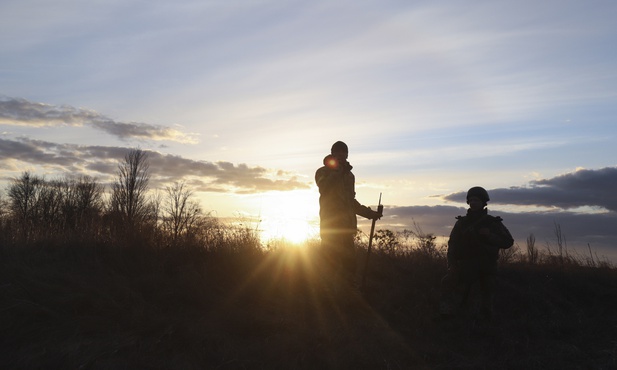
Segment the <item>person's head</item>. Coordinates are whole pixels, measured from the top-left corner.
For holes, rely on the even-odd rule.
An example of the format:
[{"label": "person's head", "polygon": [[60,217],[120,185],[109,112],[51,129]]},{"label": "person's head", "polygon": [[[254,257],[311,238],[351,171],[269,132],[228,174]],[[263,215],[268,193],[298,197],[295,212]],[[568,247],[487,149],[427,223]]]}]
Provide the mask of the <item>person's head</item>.
[{"label": "person's head", "polygon": [[472,210],[480,210],[484,209],[487,205],[487,203],[490,199],[487,191],[483,188],[479,186],[476,186],[469,189],[466,196],[466,200]]},{"label": "person's head", "polygon": [[341,141],[337,141],[332,145],[331,150],[331,154],[336,157],[339,161],[342,161],[347,160],[348,156],[348,147],[345,143]]}]

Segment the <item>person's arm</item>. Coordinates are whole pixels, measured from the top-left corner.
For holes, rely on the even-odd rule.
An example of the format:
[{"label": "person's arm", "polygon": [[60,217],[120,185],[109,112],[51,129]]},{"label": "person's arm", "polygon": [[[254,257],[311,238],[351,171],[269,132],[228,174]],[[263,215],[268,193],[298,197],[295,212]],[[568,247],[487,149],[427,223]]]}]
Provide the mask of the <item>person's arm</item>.
[{"label": "person's arm", "polygon": [[484,240],[485,243],[496,249],[508,249],[515,243],[508,229],[503,225],[501,217],[495,217],[493,222],[487,227],[481,229],[480,235]]},{"label": "person's arm", "polygon": [[335,170],[324,166],[320,168],[316,171],[315,178],[316,183],[321,193],[333,188],[334,184],[342,182],[342,177],[343,175],[341,171]]},{"label": "person's arm", "polygon": [[453,266],[458,258],[461,243],[462,233],[461,227],[461,223],[458,219],[450,233],[448,244],[447,255],[448,265]]},{"label": "person's arm", "polygon": [[491,232],[490,241],[493,245],[501,249],[507,249],[513,246],[514,240],[506,226],[502,222],[500,217],[497,221],[494,225],[494,230],[495,231]]},{"label": "person's arm", "polygon": [[361,204],[355,199],[353,200],[354,204],[354,210],[356,214],[372,220],[381,218],[383,215],[377,211],[373,211],[370,207],[365,206]]},{"label": "person's arm", "polygon": [[[350,190],[352,192],[353,200],[353,209],[355,214],[372,220],[381,218],[382,214],[376,211],[371,210],[369,207],[365,206],[360,203],[355,198],[355,176],[350,171],[348,172],[352,179],[351,181],[352,187]],[[350,169],[353,167],[347,163],[347,168]]]}]

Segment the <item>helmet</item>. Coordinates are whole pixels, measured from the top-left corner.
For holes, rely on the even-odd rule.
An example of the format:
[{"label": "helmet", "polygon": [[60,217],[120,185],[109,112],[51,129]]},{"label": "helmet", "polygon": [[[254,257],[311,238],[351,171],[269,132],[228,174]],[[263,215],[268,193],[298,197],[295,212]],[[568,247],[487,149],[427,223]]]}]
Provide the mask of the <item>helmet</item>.
[{"label": "helmet", "polygon": [[484,188],[479,186],[476,186],[469,189],[466,196],[467,201],[470,197],[475,196],[479,198],[485,203],[487,203],[490,199],[488,193]]}]

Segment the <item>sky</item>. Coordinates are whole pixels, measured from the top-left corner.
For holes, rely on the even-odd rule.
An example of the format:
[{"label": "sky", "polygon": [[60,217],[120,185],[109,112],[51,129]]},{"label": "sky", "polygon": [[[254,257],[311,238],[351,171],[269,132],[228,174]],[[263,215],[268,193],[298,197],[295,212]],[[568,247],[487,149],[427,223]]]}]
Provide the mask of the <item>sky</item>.
[{"label": "sky", "polygon": [[414,224],[440,237],[447,237],[457,215],[466,213],[464,194],[471,186],[484,186],[490,193],[489,213],[501,216],[521,248],[533,233],[539,246],[554,246],[556,225],[560,226],[568,247],[585,255],[590,250],[617,263],[617,162],[614,148],[617,137],[617,1],[541,1],[348,1],[240,0],[236,1],[38,0],[3,0],[0,4],[0,190],[26,170],[51,179],[68,174],[89,174],[104,183],[111,182],[126,151],[137,147],[149,153],[152,188],[162,188],[177,180],[189,185],[205,211],[222,218],[257,220],[265,235],[290,237],[318,234],[318,194],[313,175],[336,140],[347,142],[356,179],[357,200],[374,208],[381,193],[385,211],[376,228],[412,229]]}]

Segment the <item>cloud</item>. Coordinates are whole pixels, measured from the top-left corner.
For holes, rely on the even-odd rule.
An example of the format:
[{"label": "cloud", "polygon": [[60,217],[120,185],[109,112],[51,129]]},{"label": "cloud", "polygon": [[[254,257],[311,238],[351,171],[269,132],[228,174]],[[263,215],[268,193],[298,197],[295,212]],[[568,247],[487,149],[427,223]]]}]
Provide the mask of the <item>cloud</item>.
[{"label": "cloud", "polygon": [[[250,167],[245,164],[235,164],[228,162],[218,162],[198,161],[153,151],[147,151],[150,168],[152,186],[161,185],[186,178],[191,180],[197,191],[220,192],[228,192],[245,194],[276,190],[285,191],[309,188],[309,184],[284,171],[271,170],[261,167]],[[18,140],[0,139],[0,167],[11,168],[10,163],[16,161],[44,167],[50,172],[61,174],[68,172],[80,172],[95,176],[101,176],[111,180],[117,173],[118,164],[122,161],[129,149],[120,147],[100,146],[81,146],[70,144],[60,144],[23,138]]]},{"label": "cloud", "polygon": [[0,164],[8,162],[13,160],[40,165],[47,165],[58,166],[70,170],[75,161],[74,157],[69,155],[63,150],[63,146],[52,143],[26,139],[17,141],[0,139]]},{"label": "cloud", "polygon": [[[617,192],[615,192],[615,184],[617,184],[617,167],[608,167],[596,170],[580,169],[573,172],[548,179],[530,181],[529,186],[493,189],[488,189],[492,204],[500,204],[547,207],[553,207],[565,210],[569,210],[581,207],[599,207],[617,213]],[[442,196],[445,200],[457,202],[465,202],[465,191]]]},{"label": "cloud", "polygon": [[192,176],[194,184],[199,185],[199,191],[231,191],[237,193],[254,193],[277,190],[284,191],[309,188],[308,183],[299,181],[296,176],[292,176],[278,171],[272,171],[262,167],[250,167],[245,164],[237,164],[221,161],[217,162],[197,161],[178,156],[153,152],[148,152],[151,170],[156,168],[156,173],[169,179],[175,181],[180,178]]},{"label": "cloud", "polygon": [[27,100],[18,98],[0,98],[0,124],[8,125],[38,127],[53,126],[72,126],[76,127],[89,126],[124,140],[129,139],[142,139],[160,141],[171,141],[194,144],[198,142],[194,136],[169,127],[153,125],[144,123],[130,123],[118,122],[106,117],[95,111],[72,107],[67,105],[57,106],[47,104],[31,102]]}]

